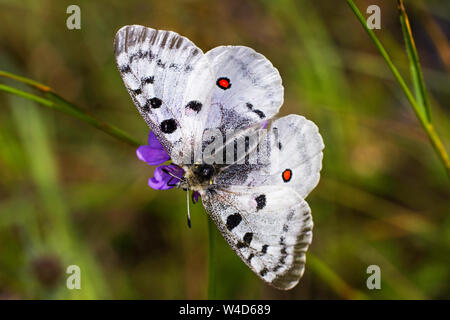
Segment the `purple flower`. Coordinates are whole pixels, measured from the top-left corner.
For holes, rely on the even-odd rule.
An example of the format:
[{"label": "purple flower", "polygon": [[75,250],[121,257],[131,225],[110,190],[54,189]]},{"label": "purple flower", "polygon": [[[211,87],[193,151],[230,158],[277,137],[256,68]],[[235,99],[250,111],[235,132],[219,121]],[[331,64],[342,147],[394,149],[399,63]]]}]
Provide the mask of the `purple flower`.
[{"label": "purple flower", "polygon": [[148,185],[152,188],[158,190],[167,190],[173,188],[178,181],[180,180],[184,173],[183,169],[174,164],[166,165],[159,166],[155,169],[154,173],[154,177],[148,180]]},{"label": "purple flower", "polygon": [[150,131],[148,138],[148,145],[140,146],[136,152],[138,159],[145,162],[150,165],[159,165],[171,159],[163,147],[154,134]]},{"label": "purple flower", "polygon": [[200,193],[198,191],[194,191],[192,194],[192,200],[194,204],[198,202],[198,198],[200,197]]},{"label": "purple flower", "polygon": [[[167,190],[173,188],[182,177],[184,174],[184,170],[180,167],[174,164],[167,165],[162,165],[157,167],[154,172],[154,177],[149,179],[148,184],[151,188],[158,190]],[[154,134],[150,131],[148,138],[148,145],[141,146],[137,149],[136,154],[139,159],[150,165],[158,165],[170,160],[170,157],[165,150]]]}]

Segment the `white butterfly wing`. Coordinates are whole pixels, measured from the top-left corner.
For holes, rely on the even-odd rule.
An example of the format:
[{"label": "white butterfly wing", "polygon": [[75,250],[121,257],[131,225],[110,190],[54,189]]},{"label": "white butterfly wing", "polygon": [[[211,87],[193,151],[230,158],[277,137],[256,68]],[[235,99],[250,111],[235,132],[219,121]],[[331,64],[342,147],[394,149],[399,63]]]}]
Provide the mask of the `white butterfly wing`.
[{"label": "white butterfly wing", "polygon": [[180,164],[184,162],[183,156],[191,152],[190,148],[195,145],[201,144],[201,137],[206,122],[215,83],[214,77],[208,59],[201,50],[189,40],[171,31],[157,30],[136,25],[122,27],[116,34],[114,45],[117,64],[124,82],[134,102],[142,116],[168,152],[174,162]]},{"label": "white butterfly wing", "polygon": [[304,199],[319,181],[322,162],[324,144],[315,124],[301,116],[291,115],[273,121],[268,135],[253,152],[258,152],[264,143],[268,145],[267,154],[258,155],[258,160],[267,162],[252,164],[233,164],[223,169],[213,182],[213,186],[202,194],[204,206],[221,231],[227,241],[246,264],[266,282],[280,289],[289,289],[296,285],[303,274],[305,263],[305,253],[312,239],[312,219],[309,206]]},{"label": "white butterfly wing", "polygon": [[224,189],[219,187],[207,190],[202,193],[202,201],[206,209],[228,243],[244,262],[261,278],[269,284],[279,289],[287,290],[295,286],[303,274],[305,265],[305,254],[312,239],[312,230],[313,224],[309,206],[293,189],[287,187],[269,186],[250,188],[233,186],[232,189]]},{"label": "white butterfly wing", "polygon": [[[322,164],[324,144],[321,136],[316,125],[311,121],[299,115],[288,115],[273,122],[271,126],[270,138],[271,150],[273,150],[270,155],[269,177],[262,182],[263,184],[279,185],[288,185],[296,190],[303,199],[315,188],[319,181]],[[257,173],[252,173],[249,178],[255,177]],[[260,182],[255,181],[255,185],[259,185]]]},{"label": "white butterfly wing", "polygon": [[[312,122],[301,116],[297,115],[289,115],[273,121],[270,127],[270,131],[267,139],[261,142],[260,146],[268,146],[266,157],[259,155],[259,161],[264,163],[239,165],[234,163],[224,170],[216,179],[214,183],[218,185],[239,185],[249,187],[254,187],[267,185],[274,186],[287,186],[293,189],[304,199],[317,184],[320,178],[320,171],[322,167],[322,163],[324,143],[316,125]],[[257,152],[262,149],[260,148],[252,152]]]},{"label": "white butterfly wing", "polygon": [[208,128],[220,128],[224,130],[234,130],[244,128],[256,123],[269,119],[277,113],[283,102],[284,91],[281,78],[278,71],[267,58],[248,47],[242,46],[219,46],[207,52],[206,55],[209,59],[214,72],[216,85],[212,100],[212,106],[208,121]]},{"label": "white butterfly wing", "polygon": [[[126,87],[140,113],[176,164],[190,163],[190,155],[194,148],[203,147],[202,136],[205,129],[211,128],[219,129],[224,135],[230,131],[236,136],[241,136],[259,131],[262,123],[276,115],[283,102],[283,86],[277,69],[262,55],[247,47],[237,46],[224,46],[215,48],[205,54],[188,39],[170,31],[163,31],[135,25],[122,27],[116,35],[114,47],[117,64]],[[323,141],[315,125],[303,117],[292,115],[273,121],[268,137],[250,142],[248,148],[249,155],[260,150],[259,145],[268,144],[268,154],[256,156],[264,163],[248,164],[237,163],[223,167],[212,186],[201,191],[204,206],[228,242],[245,263],[266,282],[280,289],[289,289],[296,285],[304,271],[305,253],[312,239],[312,220],[309,207],[304,198],[318,183],[322,157]]]}]

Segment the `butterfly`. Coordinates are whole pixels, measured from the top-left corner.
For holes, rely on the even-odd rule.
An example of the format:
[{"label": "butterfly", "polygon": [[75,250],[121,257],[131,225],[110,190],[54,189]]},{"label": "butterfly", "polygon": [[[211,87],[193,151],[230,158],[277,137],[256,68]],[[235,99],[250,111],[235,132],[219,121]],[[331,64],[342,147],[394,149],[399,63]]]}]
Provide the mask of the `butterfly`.
[{"label": "butterfly", "polygon": [[[276,288],[285,290],[293,288],[302,276],[305,268],[305,254],[312,240],[313,223],[310,208],[304,199],[319,182],[324,144],[316,125],[302,116],[293,114],[273,120],[283,103],[284,90],[279,72],[266,57],[246,46],[219,46],[205,53],[187,38],[171,31],[157,30],[137,25],[130,25],[120,28],[115,37],[114,48],[117,65],[125,85],[139,112],[174,163],[185,176],[180,177],[164,171],[176,178],[176,185],[200,194],[205,209],[231,247],[249,268],[264,281]],[[198,158],[192,150],[205,153],[207,145],[204,135],[208,130],[219,134],[210,139],[219,142],[230,132],[233,139],[228,139],[214,151],[220,151],[216,163],[206,156]],[[236,139],[246,137],[242,148],[237,147]],[[229,157],[224,154],[230,150],[233,155]],[[246,138],[256,134],[256,139]]]}]

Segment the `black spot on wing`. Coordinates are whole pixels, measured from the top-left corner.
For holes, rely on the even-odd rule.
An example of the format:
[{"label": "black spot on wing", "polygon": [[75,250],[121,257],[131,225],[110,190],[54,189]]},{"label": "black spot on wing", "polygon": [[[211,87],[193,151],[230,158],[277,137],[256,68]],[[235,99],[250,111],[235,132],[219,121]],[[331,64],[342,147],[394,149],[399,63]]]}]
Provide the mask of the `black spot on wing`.
[{"label": "black spot on wing", "polygon": [[282,269],[282,265],[278,265],[272,269],[274,270],[272,271],[277,272],[281,267]]},{"label": "black spot on wing", "polygon": [[248,246],[244,243],[245,242],[239,241],[236,246],[237,246],[238,249],[244,248]]},{"label": "black spot on wing", "polygon": [[161,99],[154,97],[149,100],[150,107],[154,109],[159,108],[162,104],[162,103]]},{"label": "black spot on wing", "polygon": [[226,225],[228,230],[230,231],[232,230],[239,225],[242,220],[242,216],[238,213],[234,213],[236,214],[229,215],[227,218],[227,220]]},{"label": "black spot on wing", "polygon": [[263,194],[259,195],[259,196],[255,198],[255,200],[257,203],[257,208],[256,206],[257,211],[263,209],[266,205],[266,196]]},{"label": "black spot on wing", "polygon": [[129,65],[127,64],[125,65],[124,65],[120,67],[120,71],[123,73],[130,73],[131,71],[131,69]]},{"label": "black spot on wing", "polygon": [[260,272],[260,275],[263,277],[267,274],[268,270],[267,268],[263,268]]},{"label": "black spot on wing", "polygon": [[199,113],[202,107],[202,103],[201,103],[198,101],[190,101],[186,106],[186,108],[191,109],[196,112]]},{"label": "black spot on wing", "polygon": [[261,252],[264,254],[266,254],[267,253],[268,245],[263,245],[262,248]]},{"label": "black spot on wing", "polygon": [[143,59],[148,58],[150,58],[150,60],[154,58],[154,56],[152,52],[150,51],[139,51],[139,58]]},{"label": "black spot on wing", "polygon": [[260,110],[256,109],[255,110],[251,110],[258,115],[261,119],[265,118],[265,114]]},{"label": "black spot on wing", "polygon": [[248,232],[244,235],[243,239],[245,243],[249,246],[251,242],[253,237],[253,233],[249,232]]},{"label": "black spot on wing", "polygon": [[265,114],[260,110],[258,109],[254,109],[252,104],[248,102],[246,104],[247,108],[258,115],[261,119],[265,118]]},{"label": "black spot on wing", "polygon": [[135,53],[130,55],[129,58],[129,62],[130,64],[134,62],[133,61],[139,57],[138,52]]},{"label": "black spot on wing", "polygon": [[174,132],[177,128],[177,124],[175,120],[173,119],[168,119],[161,122],[160,128],[163,133],[170,134]]},{"label": "black spot on wing", "polygon": [[145,51],[139,50],[138,52],[134,53],[129,56],[129,63],[131,64],[136,60],[142,59],[153,58],[151,51]]},{"label": "black spot on wing", "polygon": [[153,84],[154,82],[154,76],[147,76],[149,77],[144,77],[142,80],[143,83],[146,84]]},{"label": "black spot on wing", "polygon": [[163,69],[167,68],[166,67],[166,63],[163,63],[161,59],[158,59],[157,62],[157,66]]}]

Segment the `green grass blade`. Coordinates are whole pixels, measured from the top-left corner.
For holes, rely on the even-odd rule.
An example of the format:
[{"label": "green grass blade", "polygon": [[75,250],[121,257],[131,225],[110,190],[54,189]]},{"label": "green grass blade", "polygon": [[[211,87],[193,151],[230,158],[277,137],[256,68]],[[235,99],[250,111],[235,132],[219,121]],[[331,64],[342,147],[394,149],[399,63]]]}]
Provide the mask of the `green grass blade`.
[{"label": "green grass blade", "polygon": [[8,72],[0,70],[0,76],[3,77],[9,78],[23,83],[33,87],[39,90],[44,92],[48,92],[51,91],[51,88],[34,80],[24,77]]},{"label": "green grass blade", "polygon": [[121,140],[134,147],[136,147],[143,144],[121,129],[113,125],[97,119],[61,97],[50,90],[44,90],[45,98],[16,88],[1,84],[0,85],[0,91],[7,92],[38,103],[46,107],[64,112],[79,119],[80,120],[91,125],[112,136]]},{"label": "green grass blade", "polygon": [[450,160],[446,150],[443,144],[434,128],[433,124],[429,122],[421,107],[417,102],[400,73],[392,61],[389,55],[380,41],[373,31],[367,26],[366,21],[353,0],[346,0],[348,4],[373,42],[390,69],[401,88],[419,120],[427,135],[434,149],[445,168],[448,176],[450,177]]},{"label": "green grass blade", "polygon": [[[10,102],[13,118],[19,133],[25,152],[30,175],[30,180],[37,192],[39,217],[34,215],[24,222],[28,230],[35,230],[40,234],[33,237],[42,239],[41,247],[35,247],[34,242],[31,246],[28,259],[32,259],[40,255],[49,253],[61,262],[61,269],[64,274],[68,265],[75,264],[79,265],[83,271],[82,290],[68,290],[65,285],[64,275],[52,291],[33,289],[33,297],[47,299],[52,298],[54,294],[65,298],[82,299],[110,298],[110,295],[100,269],[90,251],[74,230],[70,210],[67,206],[59,175],[57,161],[54,156],[51,144],[51,138],[44,117],[34,103],[11,96]],[[45,221],[47,229],[43,230],[39,224],[39,220]]]},{"label": "green grass blade", "polygon": [[307,253],[307,259],[313,272],[326,283],[330,286],[335,293],[341,298],[348,299],[357,299],[368,300],[369,296],[360,291],[353,288],[349,285],[336,273],[318,257],[311,253]]},{"label": "green grass blade", "polygon": [[431,114],[426,89],[420,64],[418,54],[415,43],[412,33],[408,16],[407,15],[403,1],[404,0],[397,0],[398,4],[400,22],[405,42],[405,45],[410,64],[411,74],[414,86],[416,99],[420,106],[428,121],[431,122]]},{"label": "green grass blade", "polygon": [[12,87],[6,85],[0,84],[0,90],[6,92],[19,96],[26,99],[33,101],[50,108],[55,108],[53,103],[47,99],[41,97]]}]

